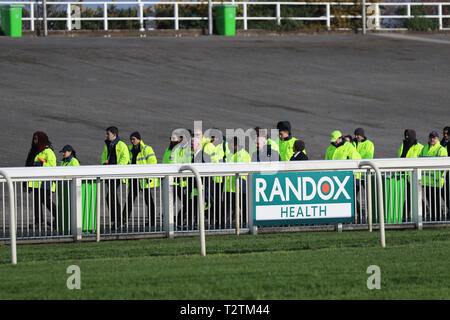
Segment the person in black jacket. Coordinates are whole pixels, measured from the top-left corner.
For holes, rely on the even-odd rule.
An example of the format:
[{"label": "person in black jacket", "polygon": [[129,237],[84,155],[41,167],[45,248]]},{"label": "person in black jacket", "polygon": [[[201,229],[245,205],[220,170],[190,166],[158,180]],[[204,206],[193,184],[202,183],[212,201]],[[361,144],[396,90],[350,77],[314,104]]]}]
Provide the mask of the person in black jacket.
[{"label": "person in black jacket", "polygon": [[294,143],[293,148],[294,154],[291,158],[290,161],[299,161],[308,160],[308,156],[303,152],[305,148],[305,144],[304,141],[300,140],[296,140]]}]

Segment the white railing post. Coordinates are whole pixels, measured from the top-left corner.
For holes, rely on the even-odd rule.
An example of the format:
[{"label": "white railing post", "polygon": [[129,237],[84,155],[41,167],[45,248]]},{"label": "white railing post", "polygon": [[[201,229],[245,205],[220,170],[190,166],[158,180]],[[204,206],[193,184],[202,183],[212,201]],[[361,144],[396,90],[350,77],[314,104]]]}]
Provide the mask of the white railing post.
[{"label": "white railing post", "polygon": [[235,182],[235,212],[236,234],[239,235],[240,233],[240,179],[240,175],[241,174],[237,173],[235,175],[236,184]]},{"label": "white railing post", "polygon": [[[422,230],[423,226],[423,220],[422,203],[423,199],[422,188],[422,184],[421,169],[414,169],[412,173],[411,182],[411,189],[406,191],[411,193],[410,197],[412,198],[411,215],[411,220],[415,223],[418,230]],[[407,208],[409,205],[407,203]]]},{"label": "white railing post", "polygon": [[384,202],[381,173],[377,165],[372,161],[366,161],[368,160],[364,161],[359,162],[359,168],[360,168],[364,166],[368,166],[374,169],[376,175],[377,187],[378,210],[379,214],[380,230],[380,240],[381,246],[383,249],[386,245],[385,240],[385,234],[384,211]]},{"label": "white railing post", "polygon": [[96,181],[97,188],[96,197],[97,197],[96,202],[96,241],[99,242],[101,238],[101,218],[100,220],[101,214],[100,212],[101,208],[100,204],[101,200],[101,182],[100,178],[97,178]]},{"label": "white railing post", "polygon": [[67,6],[67,30],[70,31],[72,30],[71,12],[71,3],[68,3]]},{"label": "white railing post", "polygon": [[378,3],[376,3],[375,6],[375,30],[381,29],[380,28],[380,8]]},{"label": "white railing post", "polygon": [[331,28],[331,12],[330,3],[327,3],[326,6],[326,15],[327,19],[326,23],[327,27],[327,30],[330,30]]},{"label": "white railing post", "polygon": [[249,195],[248,200],[249,198],[248,209],[249,214],[248,218],[248,222],[250,234],[255,235],[257,235],[258,231],[258,227],[254,225],[254,210],[253,195],[254,191],[253,178],[253,173],[250,173],[248,176],[249,193]]},{"label": "white railing post", "polygon": [[438,7],[439,21],[439,30],[442,30],[443,28],[443,24],[442,9],[442,3],[439,3]]},{"label": "white railing post", "polygon": [[71,205],[71,226],[72,234],[74,241],[81,240],[82,234],[82,186],[81,179],[77,178],[73,178],[71,182],[70,207]]},{"label": "white railing post", "polygon": [[247,30],[248,28],[247,11],[247,3],[243,3],[243,26],[244,30]]},{"label": "white railing post", "polygon": [[203,186],[200,175],[198,171],[195,167],[189,165],[185,165],[180,168],[180,172],[190,170],[194,175],[196,180],[198,193],[197,199],[198,201],[198,220],[200,235],[201,252],[201,256],[206,256],[206,248],[205,233],[204,212],[205,208],[204,203],[204,191]]},{"label": "white railing post", "polygon": [[365,36],[366,32],[366,22],[367,24],[366,15],[366,1],[364,0],[362,0],[362,31]]},{"label": "white railing post", "polygon": [[175,20],[174,23],[174,28],[175,30],[179,30],[179,18],[178,7],[179,9],[178,3],[174,3],[174,16]]},{"label": "white railing post", "polygon": [[46,0],[43,0],[43,20],[44,36],[47,37],[48,35],[47,15],[47,4]]},{"label": "white railing post", "polygon": [[213,33],[213,7],[212,0],[208,0],[208,34],[210,37]]},{"label": "white railing post", "polygon": [[10,220],[10,226],[9,230],[10,234],[11,258],[11,264],[15,265],[17,262],[16,238],[16,212],[15,205],[16,201],[15,196],[15,192],[13,186],[12,181],[8,174],[4,171],[0,169],[0,175],[2,175],[6,180],[8,188],[9,198]]},{"label": "white railing post", "polygon": [[144,26],[144,22],[143,7],[143,3],[139,0],[139,12],[140,26],[140,30],[141,32],[145,31]]},{"label": "white railing post", "polygon": [[279,2],[276,5],[276,13],[277,25],[280,25],[281,23],[281,6]]},{"label": "white railing post", "polygon": [[34,2],[30,3],[30,31],[35,31],[35,16],[34,7],[34,3],[32,3]]},{"label": "white railing post", "polygon": [[108,9],[107,4],[105,1],[103,9],[104,13],[103,15],[104,27],[104,31],[108,31]]},{"label": "white railing post", "polygon": [[367,186],[367,190],[366,194],[367,194],[367,211],[368,218],[369,232],[372,232],[373,228],[373,221],[372,196],[372,183],[371,170],[369,169],[368,168],[366,176]]},{"label": "white railing post", "polygon": [[163,215],[163,223],[165,232],[167,238],[174,238],[174,215],[173,202],[174,198],[173,191],[173,176],[165,176],[162,180],[162,195],[163,209],[162,207]]},{"label": "white railing post", "polygon": [[411,6],[409,2],[407,5],[407,17],[411,17]]}]

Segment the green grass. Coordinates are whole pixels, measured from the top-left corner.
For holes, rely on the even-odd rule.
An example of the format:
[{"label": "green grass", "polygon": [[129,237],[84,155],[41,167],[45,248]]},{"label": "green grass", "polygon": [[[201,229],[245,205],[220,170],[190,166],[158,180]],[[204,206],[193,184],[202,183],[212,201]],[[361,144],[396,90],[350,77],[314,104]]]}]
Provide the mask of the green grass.
[{"label": "green grass", "polygon": [[[91,242],[18,246],[18,265],[10,265],[10,246],[0,245],[0,299],[166,299],[170,300],[191,299],[195,300],[226,299],[431,299],[450,299],[450,228],[428,230],[386,231],[387,249],[379,246],[379,232],[323,232],[220,236],[206,236],[207,257],[200,257],[199,238],[152,239],[142,240]],[[65,284],[70,275],[65,272],[69,265],[78,265],[81,270],[81,290],[68,290]],[[365,272],[370,264],[381,267],[381,290],[369,290],[366,285],[369,275]]]}]

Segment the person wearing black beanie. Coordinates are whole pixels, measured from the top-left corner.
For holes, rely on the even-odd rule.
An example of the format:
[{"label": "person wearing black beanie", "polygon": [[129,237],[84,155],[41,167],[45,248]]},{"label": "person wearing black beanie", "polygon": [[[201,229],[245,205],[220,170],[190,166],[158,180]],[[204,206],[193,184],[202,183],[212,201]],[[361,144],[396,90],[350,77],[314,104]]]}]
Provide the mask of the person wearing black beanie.
[{"label": "person wearing black beanie", "polygon": [[356,149],[361,156],[362,159],[373,159],[374,157],[374,145],[372,141],[368,140],[366,136],[363,128],[357,128],[354,132],[355,137],[353,140],[353,144]]},{"label": "person wearing black beanie", "polygon": [[[291,125],[289,121],[281,121],[277,123],[277,128],[279,131],[279,135],[278,144],[280,156],[281,161],[290,161],[290,160],[294,154],[293,148],[294,142],[299,139],[292,136],[292,129]],[[301,151],[306,154],[306,150]]]}]

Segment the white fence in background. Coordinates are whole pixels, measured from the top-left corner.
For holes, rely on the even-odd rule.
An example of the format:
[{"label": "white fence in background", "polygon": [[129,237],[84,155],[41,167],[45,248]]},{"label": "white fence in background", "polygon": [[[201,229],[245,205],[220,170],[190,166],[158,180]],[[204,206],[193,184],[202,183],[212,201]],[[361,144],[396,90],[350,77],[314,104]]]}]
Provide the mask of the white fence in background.
[{"label": "white fence in background", "polygon": [[[198,231],[198,208],[195,193],[196,185],[193,174],[179,172],[182,164],[159,164],[155,165],[97,166],[37,168],[1,168],[12,180],[17,231],[17,238],[21,240],[34,240],[71,238],[77,241],[83,238],[151,235],[165,237],[189,235]],[[304,161],[298,162],[193,164],[199,171],[204,186],[205,210],[205,232],[220,233],[251,232],[251,191],[248,185],[253,173],[353,170],[355,175],[354,190],[355,214],[353,223],[342,225],[343,229],[368,229],[370,218],[378,226],[378,211],[375,193],[377,189],[373,171],[359,168],[360,160],[337,160],[333,161]],[[388,226],[415,228],[421,229],[424,224],[441,224],[450,223],[450,188],[449,184],[450,158],[419,158],[415,159],[377,159],[371,160],[380,168],[383,183],[385,222]],[[0,240],[8,240],[10,233],[10,205],[7,185],[5,180],[0,179]],[[291,229],[295,226],[260,227],[260,230],[282,231]],[[335,225],[302,225],[297,228],[330,228],[335,229]],[[433,176],[438,183],[434,184],[426,183]],[[239,187],[233,193],[232,185],[235,180]],[[367,191],[369,180],[372,184],[370,196]],[[240,214],[236,222],[236,207]]]},{"label": "white fence in background", "polygon": [[[181,21],[197,21],[208,20],[208,16],[196,17],[188,17],[180,16],[180,6],[208,6],[208,1],[184,1],[180,2],[166,1],[115,1],[63,2],[46,2],[48,8],[52,6],[64,6],[66,13],[65,17],[48,17],[46,21],[66,21],[66,30],[73,30],[75,23],[86,21],[102,21],[104,31],[109,30],[108,22],[121,20],[130,21],[139,21],[141,31],[145,31],[145,22],[166,21],[174,21],[174,29],[179,30]],[[285,20],[313,21],[322,22],[327,29],[332,29],[332,20],[337,18],[348,19],[362,19],[363,13],[356,15],[339,15],[333,14],[333,8],[338,8],[354,6],[362,6],[361,2],[248,2],[236,1],[234,2],[213,2],[213,5],[224,4],[234,4],[242,14],[237,15],[236,20],[243,21],[243,29],[248,30],[248,21],[263,20],[269,20],[276,21],[279,26]],[[450,24],[443,22],[450,19],[450,15],[443,15],[444,8],[450,8],[450,2],[388,2],[372,3],[368,2],[365,4],[366,10],[366,22],[368,30],[404,30],[404,28],[383,26],[383,20],[395,21],[413,18],[412,11],[413,6],[422,6],[433,9],[434,13],[420,16],[429,19],[437,19],[439,23],[439,30],[450,30]],[[30,21],[30,30],[35,31],[36,23],[43,20],[42,16],[37,16],[38,8],[42,9],[43,1],[22,1],[16,2],[0,1],[0,5],[5,4],[23,4],[30,13],[30,17],[24,17],[23,21]],[[322,8],[323,15],[319,16],[282,17],[282,8],[286,6],[305,6]],[[129,17],[108,17],[108,8],[113,5],[118,6],[123,5],[137,8],[137,16]],[[272,6],[275,10],[275,16],[248,16],[249,6]],[[167,17],[157,17],[153,14],[146,16],[144,10],[154,9],[158,5],[173,6],[173,16]],[[81,17],[77,8],[81,6],[98,6],[103,9],[103,17]],[[388,9],[405,8],[405,15],[391,14]]]}]

